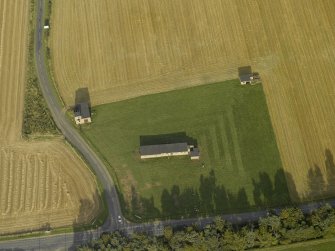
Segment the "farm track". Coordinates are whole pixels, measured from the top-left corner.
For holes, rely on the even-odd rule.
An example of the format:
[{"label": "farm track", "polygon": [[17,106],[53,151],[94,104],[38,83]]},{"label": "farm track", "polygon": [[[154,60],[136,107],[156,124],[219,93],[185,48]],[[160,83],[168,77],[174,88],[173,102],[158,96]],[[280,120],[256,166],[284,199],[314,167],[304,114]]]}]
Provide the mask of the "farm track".
[{"label": "farm track", "polygon": [[[50,43],[55,79],[61,95],[67,105],[73,105],[75,90],[81,87],[88,87],[93,105],[117,101],[143,95],[236,78],[238,67],[249,65],[256,71],[260,72],[271,118],[284,168],[293,177],[288,181],[292,199],[297,201],[335,195],[335,165],[329,161],[335,153],[335,104],[334,100],[335,92],[334,82],[335,38],[334,26],[335,12],[335,2],[331,0],[311,0],[279,1],[258,0],[254,1],[238,0],[223,1],[219,0],[194,0],[190,1],[168,0],[157,1],[149,0],[134,1],[130,0],[118,0],[93,2],[89,0],[59,0],[54,3],[53,7]],[[314,191],[310,184],[319,184],[320,190]]]},{"label": "farm track", "polygon": [[[18,232],[27,232],[38,229],[47,224],[52,227],[71,226],[75,223],[84,223],[91,222],[91,218],[97,215],[100,209],[100,203],[94,176],[71,148],[65,144],[64,140],[58,139],[38,141],[23,141],[21,135],[26,74],[29,10],[30,1],[8,0],[2,0],[0,4],[0,83],[1,90],[0,95],[0,222],[0,235]],[[85,200],[85,205],[81,204]],[[80,220],[76,221],[80,215]]]}]

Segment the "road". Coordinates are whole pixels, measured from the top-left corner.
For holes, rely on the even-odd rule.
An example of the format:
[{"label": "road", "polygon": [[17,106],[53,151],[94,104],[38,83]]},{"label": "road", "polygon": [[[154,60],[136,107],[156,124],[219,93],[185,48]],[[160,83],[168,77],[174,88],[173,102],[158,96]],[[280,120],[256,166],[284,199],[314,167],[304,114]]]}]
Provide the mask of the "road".
[{"label": "road", "polygon": [[84,157],[90,166],[95,172],[98,178],[102,184],[103,188],[106,193],[106,199],[108,206],[110,216],[105,225],[104,226],[107,230],[111,226],[116,226],[117,222],[116,220],[118,215],[121,215],[121,210],[115,185],[105,166],[76,130],[67,119],[62,106],[56,92],[53,87],[53,83],[50,81],[46,65],[43,47],[43,28],[44,20],[43,16],[44,10],[44,0],[38,0],[37,19],[37,27],[35,35],[35,56],[37,73],[43,95],[47,103],[53,118],[56,124],[68,142],[70,142]]},{"label": "road", "polygon": [[[35,38],[35,53],[37,73],[42,92],[57,126],[63,134],[67,141],[71,143],[82,155],[96,174],[105,192],[109,215],[105,223],[97,229],[80,232],[37,237],[7,241],[0,241],[0,250],[72,250],[81,244],[98,237],[103,231],[113,231],[118,230],[130,234],[134,232],[144,232],[157,235],[161,234],[165,226],[180,227],[191,225],[196,225],[203,227],[214,220],[214,217],[186,219],[154,222],[138,224],[130,223],[123,219],[120,205],[115,185],[104,164],[90,147],[73,127],[66,117],[63,111],[63,107],[59,100],[56,92],[53,87],[53,83],[49,79],[43,49],[43,29],[44,19],[43,17],[45,0],[37,0],[37,24]],[[262,211],[224,215],[221,217],[234,224],[243,224],[257,221],[259,218],[267,215],[267,210]],[[308,203],[300,206],[304,213],[307,213],[321,205],[321,203]],[[327,202],[335,207],[335,199]],[[122,217],[122,224],[117,221],[118,215]],[[278,213],[280,208],[275,209]]]}]

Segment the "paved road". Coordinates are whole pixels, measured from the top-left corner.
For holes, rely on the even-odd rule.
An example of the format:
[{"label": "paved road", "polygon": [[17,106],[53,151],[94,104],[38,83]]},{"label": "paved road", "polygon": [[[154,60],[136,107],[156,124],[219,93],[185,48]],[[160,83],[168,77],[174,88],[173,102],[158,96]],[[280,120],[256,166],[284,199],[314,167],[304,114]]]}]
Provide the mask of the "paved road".
[{"label": "paved road", "polygon": [[67,119],[63,111],[63,107],[59,100],[57,95],[49,78],[46,66],[42,42],[43,40],[43,26],[44,20],[43,16],[44,10],[44,0],[38,0],[37,22],[37,26],[35,42],[35,54],[37,73],[43,95],[46,101],[56,124],[65,137],[84,157],[91,167],[92,167],[101,183],[105,192],[110,216],[103,228],[109,229],[114,226],[117,227],[117,216],[122,214],[115,186],[112,179],[105,166],[95,153],[88,145]]},{"label": "paved road", "polygon": [[[63,134],[66,139],[78,150],[94,170],[103,187],[105,192],[109,215],[103,226],[95,230],[91,230],[80,232],[63,234],[0,242],[0,250],[71,250],[83,243],[99,236],[101,232],[118,230],[130,234],[134,232],[144,232],[157,235],[161,234],[165,226],[181,227],[194,224],[203,227],[207,224],[213,221],[213,217],[165,221],[139,224],[127,223],[124,219],[122,223],[118,223],[117,217],[122,214],[115,185],[105,166],[93,151],[72,126],[62,111],[63,107],[58,98],[49,79],[44,57],[42,41],[43,31],[43,26],[44,0],[38,0],[37,22],[37,26],[35,43],[35,52],[37,71],[41,89],[56,124]],[[243,224],[256,221],[260,218],[267,215],[267,211],[263,211],[225,215],[221,216],[233,224]],[[320,206],[321,203],[309,203],[299,207],[306,213]],[[335,199],[328,202],[335,207]],[[280,211],[278,207],[275,211]]]}]

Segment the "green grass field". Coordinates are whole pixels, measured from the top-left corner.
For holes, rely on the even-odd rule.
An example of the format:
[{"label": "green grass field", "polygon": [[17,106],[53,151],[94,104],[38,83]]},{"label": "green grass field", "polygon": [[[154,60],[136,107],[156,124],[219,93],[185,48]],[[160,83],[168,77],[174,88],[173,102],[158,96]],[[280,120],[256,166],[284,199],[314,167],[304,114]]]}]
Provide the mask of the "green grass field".
[{"label": "green grass field", "polygon": [[287,249],[287,251],[333,251],[335,248],[335,243],[333,240],[333,242],[317,244],[317,245],[306,246],[293,248],[291,249]]},{"label": "green grass field", "polygon": [[332,242],[316,244],[316,245],[311,244],[310,246],[306,245],[299,247],[289,248],[285,250],[288,251],[333,251],[335,248],[335,243],[333,240]]},{"label": "green grass field", "polygon": [[267,251],[333,251],[335,246],[335,240],[333,239],[318,239],[320,240],[309,241],[297,243],[269,248],[260,249],[258,250]]},{"label": "green grass field", "polygon": [[[118,185],[123,197],[126,215],[133,219],[139,216],[143,219],[188,217],[198,215],[210,215],[218,213],[238,212],[275,205],[285,205],[290,202],[286,182],[268,112],[262,85],[250,86],[241,86],[237,80],[224,82],[146,96],[119,102],[93,107],[93,124],[81,128],[83,134],[110,165],[110,172],[117,177]],[[177,142],[185,139],[198,145],[201,152],[201,159],[191,161],[188,156],[145,160],[140,160],[138,150],[141,142],[150,143]]]}]

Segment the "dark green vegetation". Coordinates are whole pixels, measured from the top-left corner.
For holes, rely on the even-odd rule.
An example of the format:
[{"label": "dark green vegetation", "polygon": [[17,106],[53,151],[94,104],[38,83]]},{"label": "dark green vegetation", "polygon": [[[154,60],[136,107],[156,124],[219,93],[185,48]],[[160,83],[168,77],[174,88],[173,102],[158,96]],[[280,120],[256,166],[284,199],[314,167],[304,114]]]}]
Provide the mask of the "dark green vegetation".
[{"label": "dark green vegetation", "polygon": [[[31,16],[30,21],[29,47],[28,49],[27,80],[25,89],[24,116],[23,126],[22,130],[25,137],[35,134],[41,135],[42,134],[53,134],[57,133],[57,129],[49,111],[46,103],[43,97],[40,89],[36,72],[34,53],[34,46],[35,18]],[[35,4],[33,0],[30,6],[32,15],[34,15],[35,11],[34,12]]]},{"label": "dark green vegetation", "polygon": [[[218,217],[213,223],[208,225],[202,230],[192,227],[188,227],[181,231],[173,231],[170,227],[164,229],[164,236],[160,237],[155,237],[144,235],[133,235],[130,239],[117,232],[110,234],[102,234],[100,239],[94,241],[79,249],[80,250],[104,250],[109,248],[113,250],[215,250],[242,250],[275,246],[315,239],[330,238],[335,236],[335,210],[330,206],[326,204],[309,215],[304,216],[301,210],[296,208],[291,208],[283,209],[278,215],[272,214],[265,218],[260,219],[258,224],[244,226],[239,228],[233,227],[227,222]],[[302,249],[305,250],[329,250],[325,244],[324,249]],[[300,249],[291,249],[294,250],[302,250]]]},{"label": "dark green vegetation", "polygon": [[[96,107],[93,110],[93,124],[81,128],[82,133],[110,165],[109,171],[117,176],[118,186],[123,196],[126,215],[133,220],[202,215],[243,211],[271,206],[290,204],[286,182],[268,112],[262,85],[250,86],[241,86],[237,80],[225,82],[146,96]],[[145,160],[140,160],[138,151],[140,144],[179,142],[184,140],[199,146],[202,158],[198,161],[192,161],[188,156]]]}]

